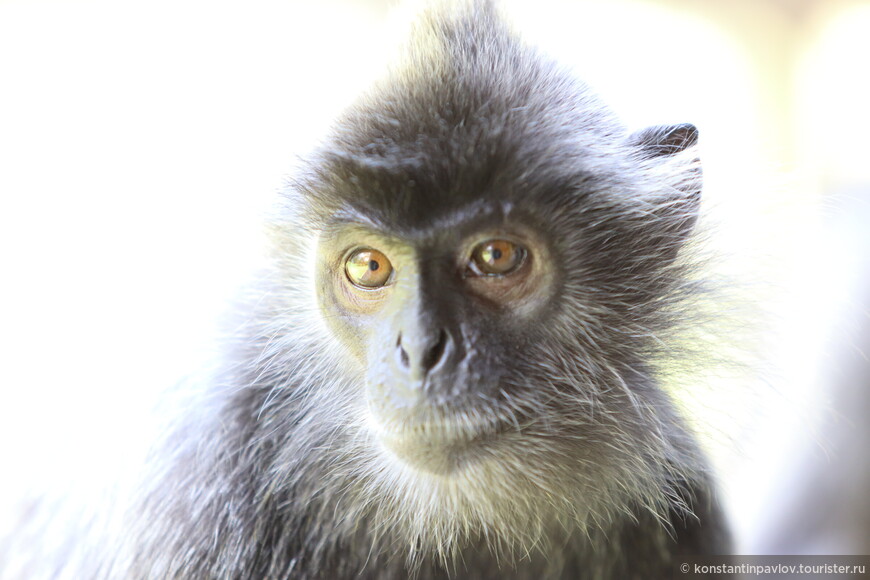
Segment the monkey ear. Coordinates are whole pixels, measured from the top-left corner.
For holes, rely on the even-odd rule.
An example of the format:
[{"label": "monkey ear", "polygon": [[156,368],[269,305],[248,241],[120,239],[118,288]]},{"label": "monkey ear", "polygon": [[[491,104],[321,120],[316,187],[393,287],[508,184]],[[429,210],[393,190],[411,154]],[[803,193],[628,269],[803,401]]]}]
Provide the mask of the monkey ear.
[{"label": "monkey ear", "polygon": [[668,156],[681,152],[697,144],[698,140],[698,131],[696,127],[689,123],[675,125],[650,127],[639,131],[631,135],[629,141],[638,148],[641,156],[647,159],[652,159],[657,157]]},{"label": "monkey ear", "polygon": [[655,174],[658,183],[666,183],[671,187],[658,198],[657,208],[653,213],[658,216],[662,232],[662,247],[670,259],[675,258],[679,249],[692,232],[698,217],[702,184],[701,160],[691,151],[698,141],[698,130],[694,125],[686,123],[667,126],[654,126],[639,131],[629,136],[629,144],[634,147],[639,161]]}]

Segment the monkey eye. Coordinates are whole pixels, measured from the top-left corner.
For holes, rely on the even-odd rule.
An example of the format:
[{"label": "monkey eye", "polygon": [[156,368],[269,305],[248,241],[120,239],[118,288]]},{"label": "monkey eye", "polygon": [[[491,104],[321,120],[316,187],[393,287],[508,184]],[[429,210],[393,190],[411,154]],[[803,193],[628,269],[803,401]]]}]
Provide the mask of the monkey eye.
[{"label": "monkey eye", "polygon": [[469,268],[474,275],[481,276],[500,276],[509,274],[517,270],[524,262],[526,255],[526,249],[508,240],[495,239],[486,241],[479,244],[472,251]]},{"label": "monkey eye", "polygon": [[345,262],[345,272],[348,279],[356,286],[366,289],[373,289],[382,287],[389,283],[393,269],[391,262],[383,253],[373,249],[363,249],[352,252]]}]

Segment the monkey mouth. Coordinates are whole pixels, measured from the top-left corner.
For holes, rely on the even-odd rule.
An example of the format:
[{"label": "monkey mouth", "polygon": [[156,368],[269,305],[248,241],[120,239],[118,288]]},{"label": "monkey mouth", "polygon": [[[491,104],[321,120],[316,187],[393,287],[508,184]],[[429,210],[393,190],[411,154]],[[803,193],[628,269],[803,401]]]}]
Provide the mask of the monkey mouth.
[{"label": "monkey mouth", "polygon": [[389,420],[384,422],[370,413],[369,424],[372,431],[383,448],[407,466],[438,475],[451,474],[487,457],[491,448],[509,429],[508,425],[496,421],[474,420],[465,420],[457,418],[444,418],[409,421]]}]

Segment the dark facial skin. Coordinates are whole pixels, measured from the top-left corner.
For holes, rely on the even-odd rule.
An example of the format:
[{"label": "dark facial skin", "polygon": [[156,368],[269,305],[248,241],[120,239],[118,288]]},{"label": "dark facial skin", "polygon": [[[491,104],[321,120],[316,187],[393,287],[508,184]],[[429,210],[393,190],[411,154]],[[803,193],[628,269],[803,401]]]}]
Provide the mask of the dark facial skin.
[{"label": "dark facial skin", "polygon": [[[463,447],[508,428],[499,417],[486,411],[485,403],[491,403],[503,396],[501,374],[514,371],[516,361],[522,359],[527,336],[523,329],[538,324],[550,306],[560,278],[547,239],[516,216],[508,215],[497,205],[484,211],[459,210],[442,217],[449,227],[439,223],[419,231],[409,240],[372,227],[349,223],[336,224],[334,234],[321,238],[320,297],[324,308],[340,314],[332,319],[334,330],[355,354],[366,375],[366,404],[381,441],[398,456],[422,469],[442,472],[463,461]],[[360,252],[368,260],[375,254],[374,271],[353,263]],[[476,410],[481,414],[474,421],[462,420]]]}]

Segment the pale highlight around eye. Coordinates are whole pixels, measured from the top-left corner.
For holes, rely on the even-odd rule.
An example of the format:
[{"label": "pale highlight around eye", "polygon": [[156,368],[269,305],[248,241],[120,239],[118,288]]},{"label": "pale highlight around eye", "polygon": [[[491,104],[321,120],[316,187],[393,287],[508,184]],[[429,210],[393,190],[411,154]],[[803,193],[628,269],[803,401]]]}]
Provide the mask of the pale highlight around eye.
[{"label": "pale highlight around eye", "polygon": [[352,253],[345,262],[345,272],[349,281],[356,286],[367,289],[379,288],[388,284],[391,278],[393,267],[388,258],[382,253],[373,249],[362,249]]}]

